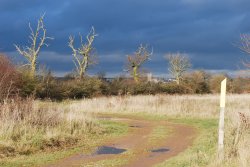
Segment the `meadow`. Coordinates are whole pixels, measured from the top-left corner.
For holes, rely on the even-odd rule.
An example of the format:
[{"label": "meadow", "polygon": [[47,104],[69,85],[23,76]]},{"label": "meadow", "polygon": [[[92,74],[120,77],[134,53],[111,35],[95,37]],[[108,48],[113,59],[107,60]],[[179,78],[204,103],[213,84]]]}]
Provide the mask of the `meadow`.
[{"label": "meadow", "polygon": [[[250,141],[248,140],[250,136],[249,129],[250,104],[248,100],[250,95],[246,94],[231,94],[227,95],[226,110],[225,139],[225,161],[220,163],[217,159],[217,139],[219,108],[219,95],[151,95],[121,96],[101,97],[89,99],[77,100],[66,100],[62,102],[58,102],[42,101],[30,99],[23,100],[17,99],[11,103],[4,103],[0,105],[1,115],[0,138],[1,139],[0,150],[1,157],[0,162],[1,166],[22,166],[20,165],[33,166],[55,162],[63,158],[83,151],[90,152],[97,146],[106,141],[116,137],[126,135],[128,126],[126,124],[107,120],[105,121],[98,119],[99,114],[108,115],[112,117],[119,116],[144,119],[150,121],[165,120],[176,123],[191,126],[197,129],[197,134],[192,145],[179,154],[157,165],[160,166],[240,166],[247,167],[250,163]],[[124,164],[124,156],[114,162],[114,159],[106,160],[103,166],[109,166],[111,163],[117,166]],[[159,126],[160,130],[151,131],[159,136],[169,134],[163,131]]]}]

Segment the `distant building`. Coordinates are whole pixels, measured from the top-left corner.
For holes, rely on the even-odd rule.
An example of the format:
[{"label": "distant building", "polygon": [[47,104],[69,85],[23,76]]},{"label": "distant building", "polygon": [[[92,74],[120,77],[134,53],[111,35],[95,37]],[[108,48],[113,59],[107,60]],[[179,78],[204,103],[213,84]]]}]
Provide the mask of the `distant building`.
[{"label": "distant building", "polygon": [[173,78],[169,78],[159,77],[153,77],[152,73],[148,73],[147,76],[147,81],[149,82],[160,83],[158,82],[166,83],[171,82],[175,82],[177,81]]},{"label": "distant building", "polygon": [[[159,83],[166,83],[175,82],[177,81],[173,78],[156,77],[155,77],[151,74],[153,73],[147,73],[146,78],[146,79],[148,82]],[[102,78],[108,82],[112,82],[113,80],[121,78],[119,79],[132,80],[134,79],[130,77],[126,77],[125,76],[121,77],[108,77]]]}]

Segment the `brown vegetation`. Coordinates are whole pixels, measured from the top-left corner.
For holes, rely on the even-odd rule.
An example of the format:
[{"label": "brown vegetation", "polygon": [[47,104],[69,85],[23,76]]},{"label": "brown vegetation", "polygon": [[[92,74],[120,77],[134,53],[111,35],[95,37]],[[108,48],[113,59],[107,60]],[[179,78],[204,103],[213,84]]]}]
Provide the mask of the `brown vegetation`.
[{"label": "brown vegetation", "polygon": [[100,96],[125,95],[137,95],[141,94],[146,95],[153,94],[151,95],[160,94],[196,94],[219,93],[220,89],[219,84],[226,76],[228,79],[228,91],[231,93],[245,93],[250,91],[249,82],[250,84],[250,79],[238,77],[239,78],[231,78],[225,75],[219,74],[212,75],[203,71],[196,71],[188,73],[182,76],[182,81],[179,85],[172,81],[168,82],[157,82],[149,81],[145,78],[141,77],[139,82],[129,78],[117,77],[110,81],[99,77],[90,77],[86,76],[80,80],[74,79],[74,77],[67,76],[63,78],[54,77],[50,71],[45,71],[35,78],[30,77],[29,71],[23,70],[16,70],[16,68],[7,57],[2,55],[0,58],[0,89],[1,93],[0,97],[2,101],[9,96],[17,95],[23,97],[33,96],[35,98],[56,100],[90,98]]},{"label": "brown vegetation", "polygon": [[[21,73],[18,72],[15,67],[6,56],[0,54],[0,142],[0,158],[4,157],[13,156],[20,154],[28,154],[42,150],[51,149],[55,149],[77,144],[78,142],[82,140],[87,133],[98,132],[99,128],[95,125],[93,120],[84,113],[68,108],[64,108],[63,104],[55,106],[49,103],[42,105],[34,101],[34,98],[31,93],[40,86],[31,78],[29,74]],[[45,79],[44,83],[47,83],[49,79]],[[43,87],[47,88],[47,84]]]},{"label": "brown vegetation", "polygon": [[8,99],[11,96],[17,92],[17,88],[16,86],[18,78],[18,73],[15,67],[7,57],[1,54],[0,55],[0,104],[4,99]]},{"label": "brown vegetation", "polygon": [[[206,120],[207,119],[218,119],[219,115],[219,95],[184,95],[180,96],[160,95],[155,96],[151,95],[152,96],[135,96],[113,97],[104,97],[74,102],[71,105],[72,108],[84,108],[85,111],[99,113],[122,113],[120,114],[129,113],[153,113],[159,115],[166,115],[175,118],[194,118],[194,122],[198,118]],[[249,136],[250,138],[249,129],[250,120],[249,101],[250,95],[246,94],[238,95],[233,95],[229,94],[227,97],[226,111],[225,138],[225,161],[224,166],[242,166],[247,167],[250,163],[250,145]],[[213,156],[206,152],[198,152],[203,156],[199,157],[199,161],[206,161],[207,165],[210,163],[210,167],[219,166],[216,160],[216,151],[213,151]],[[213,138],[216,138],[216,134],[213,134]],[[213,132],[205,132],[209,134]]]},{"label": "brown vegetation", "polygon": [[49,149],[50,150],[68,147],[68,146],[77,145],[78,142],[84,140],[84,139],[88,133],[94,133],[98,132],[100,128],[94,123],[93,119],[86,114],[86,113],[73,110],[62,105],[53,105],[49,103],[43,104],[37,103],[31,98],[24,99],[16,98],[9,102],[0,104],[0,141],[1,139],[0,148],[0,158],[3,157],[13,156],[25,154],[25,155],[33,153],[38,151],[45,150]]}]

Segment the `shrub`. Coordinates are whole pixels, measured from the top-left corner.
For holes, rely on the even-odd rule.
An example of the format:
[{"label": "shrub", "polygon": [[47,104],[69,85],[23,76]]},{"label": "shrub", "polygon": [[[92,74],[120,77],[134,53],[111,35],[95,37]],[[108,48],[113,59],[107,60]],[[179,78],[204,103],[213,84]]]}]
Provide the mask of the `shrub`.
[{"label": "shrub", "polygon": [[152,82],[139,82],[141,83],[136,83],[132,85],[130,85],[130,90],[132,95],[153,95],[159,93],[159,84]]},{"label": "shrub", "polygon": [[237,77],[239,78],[234,78],[230,83],[230,89],[231,87],[230,92],[233,93],[250,93],[250,80],[249,78],[245,78]]},{"label": "shrub", "polygon": [[185,85],[181,84],[179,85],[175,83],[169,83],[165,84],[161,84],[161,92],[168,94],[184,94],[193,93],[192,89],[191,89]]},{"label": "shrub", "polygon": [[89,98],[95,96],[101,95],[102,92],[100,88],[101,88],[102,84],[101,80],[96,78],[85,77],[83,80],[72,80],[66,81],[63,85],[63,87],[66,97],[71,98],[77,99],[84,98]]},{"label": "shrub", "polygon": [[124,95],[129,93],[128,86],[128,84],[129,80],[127,80],[121,77],[117,77],[119,78],[116,78],[109,83],[109,89],[110,91],[109,95]]},{"label": "shrub", "polygon": [[210,93],[210,89],[209,84],[210,75],[203,71],[195,71],[191,73],[185,75],[184,80],[185,85],[186,85],[192,89],[192,92],[198,94],[205,94]]},{"label": "shrub", "polygon": [[64,81],[56,80],[52,75],[50,71],[43,76],[41,76],[39,85],[38,83],[37,85],[36,92],[36,97],[43,99],[61,100],[62,100],[67,97],[66,96],[65,91],[67,90],[64,90],[62,85]]},{"label": "shrub", "polygon": [[37,85],[39,81],[37,78],[32,78],[29,73],[25,70],[21,70],[20,77],[18,84],[19,90],[19,95],[22,97],[27,97],[35,95],[36,91]]},{"label": "shrub", "polygon": [[36,96],[37,97],[41,99],[48,99],[55,100],[59,100],[59,101],[64,99],[68,97],[66,95],[65,92],[67,90],[62,89],[64,88],[58,85],[61,85],[62,83],[54,79],[50,80],[52,81],[40,83],[37,85]]},{"label": "shrub", "polygon": [[218,75],[213,75],[210,80],[209,82],[209,86],[211,90],[212,93],[219,93],[220,91],[220,85],[221,81],[222,81],[228,76],[221,74],[216,74]]},{"label": "shrub", "polygon": [[17,92],[17,88],[18,72],[17,72],[15,67],[7,57],[1,54],[0,55],[0,102],[7,98],[16,94]]}]

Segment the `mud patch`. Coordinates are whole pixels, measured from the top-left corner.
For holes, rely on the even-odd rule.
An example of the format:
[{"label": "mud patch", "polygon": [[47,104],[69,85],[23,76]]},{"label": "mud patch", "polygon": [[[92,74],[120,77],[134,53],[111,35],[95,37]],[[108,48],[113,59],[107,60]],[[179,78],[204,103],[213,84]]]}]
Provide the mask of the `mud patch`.
[{"label": "mud patch", "polygon": [[[156,164],[160,163],[178,154],[183,151],[191,145],[196,135],[196,131],[193,127],[186,125],[171,123],[164,121],[154,121],[131,119],[124,117],[118,117],[111,116],[112,120],[114,120],[128,124],[129,132],[126,136],[122,136],[118,138],[107,141],[103,147],[99,147],[93,154],[87,155],[81,155],[77,154],[61,160],[53,165],[48,165],[45,167],[59,167],[84,166],[85,164],[92,163],[95,167],[95,162],[105,160],[112,160],[119,157],[121,153],[122,153],[128,150],[132,150],[136,153],[129,160],[128,164],[124,165],[127,167],[151,167]],[[160,125],[164,126],[168,126],[173,132],[172,134],[163,138],[156,143],[148,143],[148,139],[153,129]],[[133,128],[133,126],[139,126],[142,128]],[[129,157],[126,154],[125,156],[120,158],[123,158]],[[126,150],[121,148],[126,148]]]},{"label": "mud patch", "polygon": [[118,148],[106,146],[101,146],[103,147],[99,147],[98,150],[93,154],[95,155],[110,154],[120,154],[128,150],[124,149]]},{"label": "mud patch", "polygon": [[160,148],[158,149],[154,149],[150,151],[153,153],[162,153],[169,152],[171,150],[167,148]]}]

